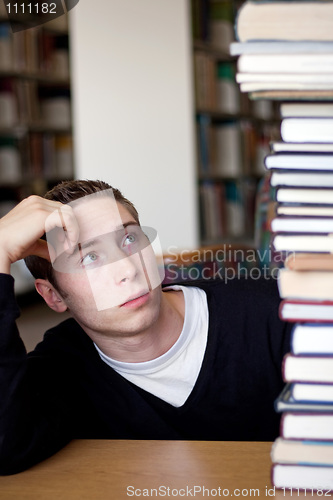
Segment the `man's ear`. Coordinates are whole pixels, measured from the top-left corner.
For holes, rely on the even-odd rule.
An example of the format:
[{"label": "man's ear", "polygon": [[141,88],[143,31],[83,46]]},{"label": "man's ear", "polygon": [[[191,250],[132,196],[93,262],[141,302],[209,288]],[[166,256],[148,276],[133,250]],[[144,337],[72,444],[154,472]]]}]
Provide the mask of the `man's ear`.
[{"label": "man's ear", "polygon": [[54,288],[48,280],[40,279],[35,279],[35,287],[37,291],[43,298],[48,306],[55,311],[60,313],[67,310],[67,306],[57,290]]}]

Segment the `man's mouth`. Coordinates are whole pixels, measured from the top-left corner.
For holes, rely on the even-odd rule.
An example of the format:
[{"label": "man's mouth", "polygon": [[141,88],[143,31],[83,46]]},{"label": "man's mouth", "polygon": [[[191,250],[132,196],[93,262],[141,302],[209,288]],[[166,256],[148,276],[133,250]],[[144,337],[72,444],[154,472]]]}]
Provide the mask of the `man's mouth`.
[{"label": "man's mouth", "polygon": [[148,300],[149,296],[149,292],[144,292],[142,293],[134,295],[136,296],[131,297],[125,302],[123,304],[122,303],[120,307],[125,307],[134,308],[138,307],[142,305]]}]

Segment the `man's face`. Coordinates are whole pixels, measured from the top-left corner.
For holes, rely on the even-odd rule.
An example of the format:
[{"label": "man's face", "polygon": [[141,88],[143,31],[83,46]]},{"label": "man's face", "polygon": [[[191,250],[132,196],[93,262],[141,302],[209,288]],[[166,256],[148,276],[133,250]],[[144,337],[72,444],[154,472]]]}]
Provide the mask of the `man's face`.
[{"label": "man's face", "polygon": [[155,255],[147,237],[128,210],[109,196],[88,197],[76,201],[72,206],[79,231],[79,241],[72,252],[57,252],[58,258],[54,263],[56,279],[65,301],[73,316],[89,335],[94,332],[107,335],[132,334],[151,326],[158,318],[161,296],[161,279],[157,269]]}]

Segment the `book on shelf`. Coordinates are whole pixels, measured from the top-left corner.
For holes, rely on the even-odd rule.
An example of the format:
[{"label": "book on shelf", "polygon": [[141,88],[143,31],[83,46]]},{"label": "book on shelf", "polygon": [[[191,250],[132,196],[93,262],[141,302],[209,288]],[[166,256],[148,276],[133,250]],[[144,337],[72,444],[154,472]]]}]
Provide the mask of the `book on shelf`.
[{"label": "book on shelf", "polygon": [[[333,384],[311,383],[306,383],[294,382],[292,383],[287,383],[274,403],[275,410],[279,413],[288,412],[301,412],[299,411],[310,413],[314,412],[329,413],[333,413],[333,400],[331,399]],[[308,397],[312,395],[312,399],[297,399],[294,395],[296,386],[303,388],[311,387],[312,389],[308,389],[307,393],[305,388],[304,396]],[[298,388],[298,392],[302,395],[303,393]]]},{"label": "book on shelf", "polygon": [[279,270],[278,281],[278,285],[280,296],[280,298],[318,300],[333,300],[333,271],[309,271],[305,272],[292,270],[284,268]]},{"label": "book on shelf", "polygon": [[230,56],[240,56],[244,54],[264,54],[262,55],[271,54],[300,54],[333,53],[333,41],[296,41],[274,40],[270,40],[258,41],[253,40],[246,42],[238,42],[236,41],[231,43],[229,49]]},{"label": "book on shelf", "polygon": [[247,0],[239,9],[236,19],[235,28],[236,38],[241,42],[253,40],[310,40],[319,41],[332,40],[333,26],[333,3],[329,1],[320,2],[314,1],[305,1],[284,2],[278,1],[260,2]]},{"label": "book on shelf", "polygon": [[328,189],[312,188],[301,188],[279,187],[276,191],[276,201],[282,203],[314,204],[319,205],[333,205],[333,189],[327,188]]},{"label": "book on shelf", "polygon": [[[314,171],[308,172],[292,170],[280,170],[278,171],[273,171],[270,182],[273,187],[283,186],[298,187],[333,187],[333,173],[326,173],[318,171]],[[333,154],[332,156],[332,162],[333,160]]]},{"label": "book on shelf", "polygon": [[325,217],[298,217],[282,216],[278,216],[271,220],[271,231],[274,233],[325,233],[323,234],[333,233],[333,218]]},{"label": "book on shelf", "polygon": [[319,465],[326,465],[333,466],[333,442],[307,441],[286,439],[279,437],[274,442],[271,451],[271,459],[274,463]]},{"label": "book on shelf", "polygon": [[298,492],[306,494],[306,492],[302,492],[302,490],[308,490],[312,491],[314,495],[319,494],[326,496],[326,493],[330,494],[333,487],[333,467],[327,466],[319,466],[301,465],[275,464],[272,468],[272,484],[277,488],[281,488],[285,491],[291,489],[293,489]]},{"label": "book on shelf", "polygon": [[333,143],[333,118],[324,117],[320,118],[309,118],[305,117],[303,118],[284,118],[281,122],[281,136],[283,141],[290,142],[313,142],[326,143],[324,142]]},{"label": "book on shelf", "polygon": [[286,412],[282,414],[281,421],[280,436],[287,439],[318,440],[333,441],[333,413],[307,412]]},{"label": "book on shelf", "polygon": [[322,271],[333,271],[333,254],[304,253],[292,253],[285,258],[284,266],[288,269],[299,271],[309,271],[313,270]]},{"label": "book on shelf", "polygon": [[290,346],[292,354],[297,355],[315,354],[332,355],[333,357],[333,324],[297,323],[293,328],[291,336],[291,342]]},{"label": "book on shelf", "polygon": [[329,356],[319,355],[315,356],[311,355],[306,356],[294,355],[288,352],[283,361],[282,372],[285,382],[306,382],[315,383],[313,382],[332,384],[333,382],[333,355]]},{"label": "book on shelf", "polygon": [[214,129],[216,136],[216,165],[215,174],[226,177],[238,177],[241,173],[242,162],[241,153],[241,130],[238,122],[224,122],[217,125]]},{"label": "book on shelf", "polygon": [[324,322],[333,322],[333,301],[326,301],[296,300],[286,299],[281,301],[279,308],[279,315],[282,320],[291,322],[312,321],[317,323]]}]

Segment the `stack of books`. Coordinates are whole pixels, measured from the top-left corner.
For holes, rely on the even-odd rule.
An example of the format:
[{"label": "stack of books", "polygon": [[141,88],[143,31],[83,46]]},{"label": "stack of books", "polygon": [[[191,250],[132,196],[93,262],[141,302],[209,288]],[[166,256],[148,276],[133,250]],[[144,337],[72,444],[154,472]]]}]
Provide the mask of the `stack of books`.
[{"label": "stack of books", "polygon": [[239,56],[237,78],[242,92],[248,92],[253,99],[266,98],[280,100],[281,128],[281,140],[271,144],[271,153],[265,158],[265,166],[271,173],[270,181],[276,192],[276,215],[271,224],[273,249],[286,254],[285,266],[279,271],[278,282],[281,299],[280,318],[294,324],[292,333],[290,351],[284,358],[282,372],[286,385],[276,404],[277,411],[282,412],[280,435],[272,446],[272,482],[278,488],[318,491],[323,494],[333,489],[333,101],[333,48],[333,2],[294,1],[290,2],[261,2],[247,0],[240,9],[236,23],[238,42],[231,45],[231,54]]}]

